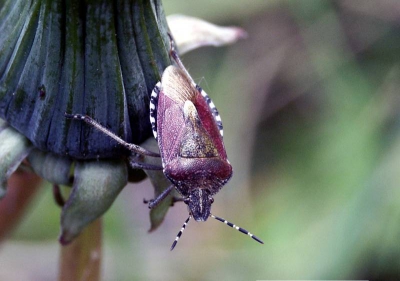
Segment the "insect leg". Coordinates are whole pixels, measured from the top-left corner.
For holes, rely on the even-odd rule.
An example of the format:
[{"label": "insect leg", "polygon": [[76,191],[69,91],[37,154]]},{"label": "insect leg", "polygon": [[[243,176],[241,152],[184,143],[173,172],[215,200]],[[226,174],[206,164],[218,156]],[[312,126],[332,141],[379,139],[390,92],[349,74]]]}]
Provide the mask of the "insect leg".
[{"label": "insect leg", "polygon": [[148,207],[151,209],[156,207],[159,203],[167,197],[169,193],[173,190],[174,186],[175,185],[171,185],[166,189],[156,198],[148,201],[146,200],[144,200],[144,203],[148,203]]},{"label": "insect leg", "polygon": [[[180,197],[175,197],[175,195],[172,199],[172,201],[170,206],[173,207],[176,202],[183,202],[184,200],[184,198]],[[143,202],[143,203],[147,204],[153,200],[148,200],[144,199]]]},{"label": "insect leg", "polygon": [[91,117],[79,114],[70,114],[64,113],[65,117],[69,119],[81,120],[100,131],[110,137],[129,150],[136,153],[148,156],[156,157],[160,157],[161,156],[157,153],[152,152],[145,149],[139,146],[134,144],[128,143],[109,130],[103,126],[101,125],[93,119]]},{"label": "insect leg", "polygon": [[152,170],[161,170],[163,169],[162,166],[160,166],[144,163],[140,163],[135,161],[131,159],[130,159],[129,163],[131,167],[131,168],[135,169]]}]

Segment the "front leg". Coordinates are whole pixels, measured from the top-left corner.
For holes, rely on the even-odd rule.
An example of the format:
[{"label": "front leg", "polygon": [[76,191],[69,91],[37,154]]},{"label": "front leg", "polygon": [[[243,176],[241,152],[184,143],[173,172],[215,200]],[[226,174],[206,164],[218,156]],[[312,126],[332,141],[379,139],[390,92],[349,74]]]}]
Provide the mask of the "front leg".
[{"label": "front leg", "polygon": [[[172,207],[174,206],[176,202],[183,202],[184,200],[184,198],[182,197],[174,197],[176,196],[172,197],[172,201],[170,205]],[[154,199],[149,200],[145,199],[143,199],[143,203],[148,204],[149,204],[149,203],[154,201]]]},{"label": "front leg", "polygon": [[148,164],[146,163],[140,162],[138,161],[138,157],[134,155],[130,155],[132,156],[128,157],[129,163],[131,168],[135,169],[152,170],[163,170],[163,167],[159,165]]},{"label": "front leg", "polygon": [[150,200],[145,200],[142,202],[147,203],[148,203],[148,207],[151,209],[152,209],[159,205],[160,202],[166,198],[173,189],[175,186],[173,185],[171,185],[161,193],[157,198]]}]

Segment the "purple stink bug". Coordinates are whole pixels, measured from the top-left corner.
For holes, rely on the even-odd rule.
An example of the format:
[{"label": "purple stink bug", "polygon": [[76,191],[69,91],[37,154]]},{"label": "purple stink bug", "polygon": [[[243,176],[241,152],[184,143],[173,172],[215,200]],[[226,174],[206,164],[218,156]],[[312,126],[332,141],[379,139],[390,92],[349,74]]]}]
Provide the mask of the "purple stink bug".
[{"label": "purple stink bug", "polygon": [[130,161],[132,168],[149,169],[162,169],[164,174],[173,184],[169,187],[156,198],[149,202],[149,209],[156,206],[175,188],[182,196],[181,201],[188,205],[189,216],[183,225],[171,247],[173,250],[192,216],[197,221],[205,221],[210,217],[222,222],[235,229],[251,237],[258,242],[264,244],[261,240],[246,230],[235,225],[221,218],[211,214],[211,205],[214,201],[213,197],[228,181],[232,175],[232,167],[228,160],[223,141],[223,128],[220,116],[214,104],[208,96],[193,80],[181,62],[174,48],[172,37],[170,54],[176,65],[169,66],[164,70],[161,81],[157,83],[152,92],[150,103],[150,120],[154,136],[159,144],[160,155],[146,150],[136,145],[127,143],[89,117],[77,114],[66,114],[67,118],[82,120],[106,134],[134,153],[155,157],[160,156],[162,161],[162,167]]}]

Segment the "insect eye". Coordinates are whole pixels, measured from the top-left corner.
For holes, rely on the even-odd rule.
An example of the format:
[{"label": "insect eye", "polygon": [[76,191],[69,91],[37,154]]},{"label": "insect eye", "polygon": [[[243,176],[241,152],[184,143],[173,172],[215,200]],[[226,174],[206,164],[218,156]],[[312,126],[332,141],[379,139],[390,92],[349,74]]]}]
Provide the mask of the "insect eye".
[{"label": "insect eye", "polygon": [[214,202],[214,200],[211,196],[210,198],[210,203],[213,204]]},{"label": "insect eye", "polygon": [[183,198],[185,199],[183,200],[185,204],[188,204],[190,200],[189,197],[185,197],[187,198]]}]

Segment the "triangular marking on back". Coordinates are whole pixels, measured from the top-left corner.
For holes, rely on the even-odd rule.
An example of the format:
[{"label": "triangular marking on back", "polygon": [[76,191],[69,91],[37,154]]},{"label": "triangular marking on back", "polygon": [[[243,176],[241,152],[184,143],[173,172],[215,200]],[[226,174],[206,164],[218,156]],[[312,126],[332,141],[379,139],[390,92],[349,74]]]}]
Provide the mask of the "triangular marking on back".
[{"label": "triangular marking on back", "polygon": [[202,123],[195,106],[191,101],[186,101],[183,109],[185,120],[185,125],[183,137],[180,144],[180,150],[179,155],[184,158],[203,158],[218,157],[218,151],[212,139],[202,125]]},{"label": "triangular marking on back", "polygon": [[191,78],[186,75],[186,73],[179,68],[171,65],[171,66],[167,67],[164,72],[162,76],[162,90],[164,94],[176,102],[180,104],[185,102],[186,100],[190,100],[194,101],[196,96],[197,92],[193,85]]}]

